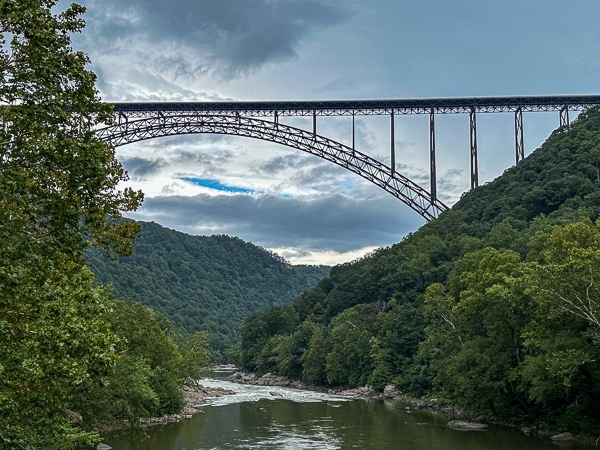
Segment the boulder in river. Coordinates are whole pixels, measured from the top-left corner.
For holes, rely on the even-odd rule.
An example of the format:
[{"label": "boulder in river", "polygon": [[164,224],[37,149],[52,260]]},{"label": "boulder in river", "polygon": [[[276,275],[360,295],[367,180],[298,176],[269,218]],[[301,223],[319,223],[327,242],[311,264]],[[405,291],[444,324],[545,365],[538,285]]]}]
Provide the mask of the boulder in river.
[{"label": "boulder in river", "polygon": [[394,385],[390,384],[384,387],[383,395],[387,398],[392,398],[396,396],[398,394]]},{"label": "boulder in river", "polygon": [[551,440],[557,442],[567,442],[572,440],[574,438],[573,437],[570,432],[566,432],[551,437]]},{"label": "boulder in river", "polygon": [[490,428],[488,424],[479,423],[468,421],[458,420],[455,420],[448,422],[448,426],[455,429],[474,430],[481,430]]}]

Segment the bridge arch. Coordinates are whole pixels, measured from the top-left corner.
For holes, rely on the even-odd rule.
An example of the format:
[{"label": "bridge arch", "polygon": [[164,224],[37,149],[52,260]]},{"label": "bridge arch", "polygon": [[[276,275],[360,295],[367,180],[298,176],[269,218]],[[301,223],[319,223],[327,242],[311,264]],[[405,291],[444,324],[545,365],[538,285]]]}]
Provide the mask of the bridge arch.
[{"label": "bridge arch", "polygon": [[188,134],[218,134],[248,137],[273,142],[303,151],[329,161],[355,173],[383,189],[397,198],[417,212],[428,221],[436,217],[448,207],[437,199],[432,201],[430,193],[403,175],[371,157],[347,146],[318,134],[280,123],[236,115],[220,114],[188,114],[177,115],[153,115],[132,121],[128,120],[97,130],[97,134],[100,139],[115,146],[120,146],[135,142],[161,137]]}]

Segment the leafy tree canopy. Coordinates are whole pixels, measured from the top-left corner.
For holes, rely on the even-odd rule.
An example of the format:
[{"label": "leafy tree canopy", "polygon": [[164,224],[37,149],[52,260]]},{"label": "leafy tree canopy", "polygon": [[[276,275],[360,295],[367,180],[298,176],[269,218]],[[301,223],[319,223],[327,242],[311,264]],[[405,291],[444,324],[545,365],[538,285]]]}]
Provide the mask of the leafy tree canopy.
[{"label": "leafy tree canopy", "polygon": [[222,235],[206,236],[193,236],[165,228],[155,223],[140,222],[142,231],[131,256],[114,261],[110,260],[99,251],[90,251],[87,255],[89,267],[96,272],[101,283],[112,284],[116,296],[137,301],[158,311],[189,334],[205,330],[214,358],[218,361],[224,358],[227,352],[237,344],[240,325],[247,316],[264,306],[285,304],[329,274],[330,267],[324,266],[291,266],[280,257],[260,247],[237,238]]},{"label": "leafy tree canopy", "polygon": [[121,219],[121,212],[136,209],[142,200],[141,193],[116,188],[128,176],[114,156],[114,151],[96,138],[92,128],[110,120],[111,108],[101,102],[94,87],[95,75],[85,68],[89,61],[85,54],[72,50],[70,36],[84,28],[83,7],[73,4],[60,13],[53,13],[56,0],[0,1],[0,422],[0,447],[19,449],[66,449],[96,440],[95,436],[81,429],[66,408],[75,395],[78,386],[107,374],[117,359],[115,350],[118,339],[105,320],[106,314],[105,293],[93,283],[93,276],[81,259],[86,246],[92,244],[104,249],[111,255],[129,253],[138,225]]}]

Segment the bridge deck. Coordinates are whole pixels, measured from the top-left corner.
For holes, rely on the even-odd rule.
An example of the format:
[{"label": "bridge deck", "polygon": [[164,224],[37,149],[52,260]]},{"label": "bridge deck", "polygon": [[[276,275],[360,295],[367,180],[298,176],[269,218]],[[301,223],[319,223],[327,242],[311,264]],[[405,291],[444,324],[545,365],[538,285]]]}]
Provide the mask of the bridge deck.
[{"label": "bridge deck", "polygon": [[284,116],[338,116],[398,114],[402,115],[421,114],[446,114],[480,112],[484,113],[509,112],[560,111],[566,109],[573,111],[600,104],[600,95],[566,95],[564,96],[532,96],[453,98],[411,99],[348,100],[304,101],[187,102],[155,102],[133,103],[114,103],[115,112],[131,117],[138,116],[142,117],[159,111],[165,113],[196,112],[216,114],[229,114],[234,113],[249,117]]}]

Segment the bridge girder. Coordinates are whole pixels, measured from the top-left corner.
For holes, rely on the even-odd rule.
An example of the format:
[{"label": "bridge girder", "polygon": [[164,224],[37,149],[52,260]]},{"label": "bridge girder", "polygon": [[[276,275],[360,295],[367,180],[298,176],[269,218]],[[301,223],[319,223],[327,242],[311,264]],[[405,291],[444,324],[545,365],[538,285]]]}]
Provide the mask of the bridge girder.
[{"label": "bridge girder", "polygon": [[254,118],[228,114],[215,114],[189,113],[161,115],[156,113],[133,120],[120,120],[116,124],[97,130],[98,138],[115,146],[166,136],[189,134],[222,134],[248,137],[277,143],[309,153],[336,164],[361,176],[394,196],[413,209],[428,221],[436,218],[448,207],[420,186],[388,166],[375,159],[352,148],[317,134],[315,129],[308,131],[279,123]]},{"label": "bridge girder", "polygon": [[155,102],[133,103],[114,103],[115,112],[130,118],[150,117],[160,110],[165,113],[178,113],[229,114],[233,113],[249,117],[316,116],[339,116],[388,115],[439,114],[468,114],[473,111],[477,113],[494,113],[523,111],[528,112],[560,111],[566,108],[572,111],[578,111],[600,104],[600,95],[567,95],[565,96],[529,96],[409,99],[351,100],[297,101],[237,101],[215,102]]}]

